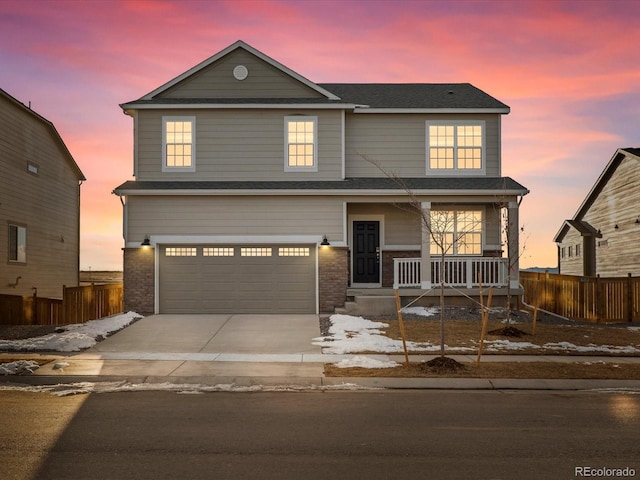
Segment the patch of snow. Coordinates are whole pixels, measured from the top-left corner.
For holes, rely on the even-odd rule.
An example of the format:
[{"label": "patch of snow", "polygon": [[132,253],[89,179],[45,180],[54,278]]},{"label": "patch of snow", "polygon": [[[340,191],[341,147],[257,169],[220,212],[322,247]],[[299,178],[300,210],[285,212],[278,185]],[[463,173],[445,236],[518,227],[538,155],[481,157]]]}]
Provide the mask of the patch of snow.
[{"label": "patch of snow", "polygon": [[627,330],[633,332],[640,332],[640,327],[634,326],[630,326],[632,327],[627,327]]},{"label": "patch of snow", "polygon": [[399,366],[398,362],[392,361],[383,361],[364,356],[355,356],[349,359],[345,359],[339,362],[334,364],[337,368],[349,368],[353,367],[366,368],[393,368]]},{"label": "patch of snow", "polygon": [[440,311],[439,307],[406,307],[401,309],[404,314],[411,314],[419,316],[430,317],[437,315]]},{"label": "patch of snow", "polygon": [[588,346],[578,346],[569,342],[557,342],[555,343],[546,343],[541,347],[544,349],[559,351],[568,351],[585,353],[588,352],[595,352],[615,354],[627,354],[640,353],[640,349],[639,349],[632,345],[624,346],[602,345],[589,344]]},{"label": "patch of snow", "polygon": [[26,373],[30,374],[39,368],[39,364],[37,362],[28,360],[19,360],[12,362],[8,363],[0,364],[0,375],[21,375]]},{"label": "patch of snow", "polygon": [[[332,324],[329,330],[330,336],[313,338],[312,344],[323,348],[323,354],[343,354],[367,352],[390,353],[398,353],[403,351],[402,341],[389,338],[383,335],[382,328],[387,328],[388,324],[380,322],[375,322],[359,317],[348,315],[337,314],[330,317]],[[436,352],[440,350],[440,346],[427,342],[406,342],[408,349],[417,352]],[[456,351],[473,350],[469,348],[460,348]]]},{"label": "patch of snow", "polygon": [[79,324],[68,325],[61,328],[62,331],[39,337],[17,340],[0,340],[0,351],[48,351],[71,352],[80,351],[92,347],[99,341],[127,326],[142,316],[134,312],[129,312]]},{"label": "patch of snow", "polygon": [[520,350],[529,348],[536,349],[541,348],[537,345],[533,344],[529,342],[515,342],[508,340],[493,340],[489,341],[485,341],[485,351],[490,351],[497,352],[495,351],[514,350]]},{"label": "patch of snow", "polygon": [[277,385],[273,386],[263,385],[257,385],[245,386],[233,384],[222,384],[212,385],[194,384],[154,383],[132,384],[124,382],[77,382],[79,383],[34,386],[30,385],[4,384],[0,382],[0,391],[20,391],[36,393],[46,393],[56,396],[62,397],[81,394],[100,393],[135,392],[144,391],[166,391],[178,394],[199,394],[215,392],[237,392],[242,393],[265,392],[325,391],[349,391],[378,389],[350,383],[345,383],[337,385],[312,385],[308,386],[298,385]]}]

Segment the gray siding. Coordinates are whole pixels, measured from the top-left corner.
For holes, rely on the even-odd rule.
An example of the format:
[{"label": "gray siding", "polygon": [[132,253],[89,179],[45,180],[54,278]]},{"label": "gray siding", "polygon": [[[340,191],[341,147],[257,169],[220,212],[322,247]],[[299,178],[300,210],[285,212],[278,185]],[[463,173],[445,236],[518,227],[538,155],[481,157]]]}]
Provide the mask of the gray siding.
[{"label": "gray siding", "polygon": [[[564,238],[560,248],[564,250],[564,256],[560,253],[560,273],[566,275],[573,275],[580,276],[584,275],[583,263],[585,253],[583,243],[583,238],[577,230],[571,228]],[[576,249],[577,249],[579,246],[579,256]]]},{"label": "gray siding", "polygon": [[[238,49],[217,61],[213,64],[188,78],[158,96],[160,98],[205,98],[209,99],[220,98],[321,98],[322,95],[244,50]],[[249,72],[248,77],[241,81],[234,79],[233,70],[237,65],[243,65],[247,67]]]},{"label": "gray siding", "polygon": [[[137,143],[137,179],[142,180],[298,180],[336,180],[342,178],[342,114],[336,111],[238,110],[195,110],[159,111],[138,111]],[[285,152],[284,117],[293,114],[318,116],[318,172],[284,172]],[[196,116],[196,172],[162,172],[162,116]]]},{"label": "gray siding", "polygon": [[[640,214],[638,207],[640,203],[640,184],[638,180],[640,173],[640,162],[634,157],[626,157],[621,163],[585,215],[584,219],[596,228],[601,230],[603,237],[596,240],[596,273],[603,277],[614,276],[625,276],[629,273],[640,276],[640,224],[635,223]],[[619,228],[615,230],[616,223]]]},{"label": "gray siding", "polygon": [[421,177],[426,175],[426,121],[431,120],[450,120],[454,121],[469,120],[482,120],[486,122],[485,143],[486,176],[500,176],[500,115],[460,115],[406,114],[347,114],[346,119],[346,177],[368,177],[384,175],[380,170],[363,159],[363,155],[380,163],[384,168],[402,177]]},{"label": "gray siding", "polygon": [[[0,95],[0,205],[0,293],[14,295],[33,295],[32,287],[38,288],[38,295],[43,297],[62,298],[62,284],[73,286],[78,283],[79,231],[79,192],[78,179],[48,127],[44,123]],[[8,223],[26,226],[27,264],[17,264],[8,262]],[[29,173],[26,167],[29,161],[37,165],[39,170],[38,176]],[[22,277],[17,288],[9,288],[9,283],[14,283],[18,276]]]},{"label": "gray siding", "polygon": [[343,204],[341,198],[295,197],[260,197],[160,196],[158,197],[130,197],[127,204],[129,228],[127,241],[135,242],[142,241],[146,235],[195,235],[276,236],[315,235],[320,241],[324,233],[332,241],[339,241],[343,240]]}]

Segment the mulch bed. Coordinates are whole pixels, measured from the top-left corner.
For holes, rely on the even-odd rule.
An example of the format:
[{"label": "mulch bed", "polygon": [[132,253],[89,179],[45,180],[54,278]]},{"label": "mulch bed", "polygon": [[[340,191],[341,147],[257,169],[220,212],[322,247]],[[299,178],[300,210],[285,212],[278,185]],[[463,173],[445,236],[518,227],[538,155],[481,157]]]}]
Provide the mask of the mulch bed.
[{"label": "mulch bed", "polygon": [[57,332],[56,329],[60,326],[50,325],[6,325],[0,324],[0,339],[5,340],[18,340],[42,336]]}]

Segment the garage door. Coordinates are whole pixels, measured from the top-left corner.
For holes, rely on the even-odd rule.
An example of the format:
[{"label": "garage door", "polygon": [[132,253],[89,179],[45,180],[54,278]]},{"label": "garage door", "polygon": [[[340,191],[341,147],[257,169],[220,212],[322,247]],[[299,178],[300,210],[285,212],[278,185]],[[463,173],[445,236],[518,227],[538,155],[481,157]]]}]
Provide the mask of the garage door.
[{"label": "garage door", "polygon": [[264,246],[188,245],[161,245],[159,253],[159,303],[160,313],[315,313],[316,309],[316,250],[315,245],[268,245]]}]

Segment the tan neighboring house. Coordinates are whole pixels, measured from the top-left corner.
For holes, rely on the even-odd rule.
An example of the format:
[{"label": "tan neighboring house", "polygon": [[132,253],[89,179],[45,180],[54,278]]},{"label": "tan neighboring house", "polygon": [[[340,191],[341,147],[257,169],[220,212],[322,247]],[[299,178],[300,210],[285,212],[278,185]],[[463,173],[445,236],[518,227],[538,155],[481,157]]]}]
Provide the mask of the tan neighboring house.
[{"label": "tan neighboring house", "polygon": [[[124,308],[144,313],[332,312],[337,308],[352,307],[365,297],[392,297],[394,286],[406,297],[429,292],[444,274],[450,295],[477,294],[478,272],[483,272],[485,285],[519,288],[517,255],[513,255],[510,278],[501,215],[507,210],[511,224],[518,225],[519,203],[528,190],[511,178],[501,176],[501,120],[510,107],[470,84],[316,84],[240,40],[140,98],[120,106],[134,121],[134,179],[115,188],[124,209]],[[436,248],[417,211],[411,209],[405,186],[414,194],[428,218],[451,215],[450,234],[465,232],[465,241],[452,246],[442,273]],[[513,228],[508,246],[512,253],[518,251],[518,228]],[[363,158],[373,159],[402,180],[391,178]]]},{"label": "tan neighboring house", "polygon": [[62,298],[62,285],[73,286],[79,285],[80,186],[85,178],[53,124],[5,92],[0,91],[0,294],[30,296],[37,292],[39,297]]},{"label": "tan neighboring house", "polygon": [[614,277],[631,275],[640,276],[640,148],[620,148],[615,153],[580,206],[573,218],[565,221],[554,238],[557,245],[559,272],[566,275]]}]

